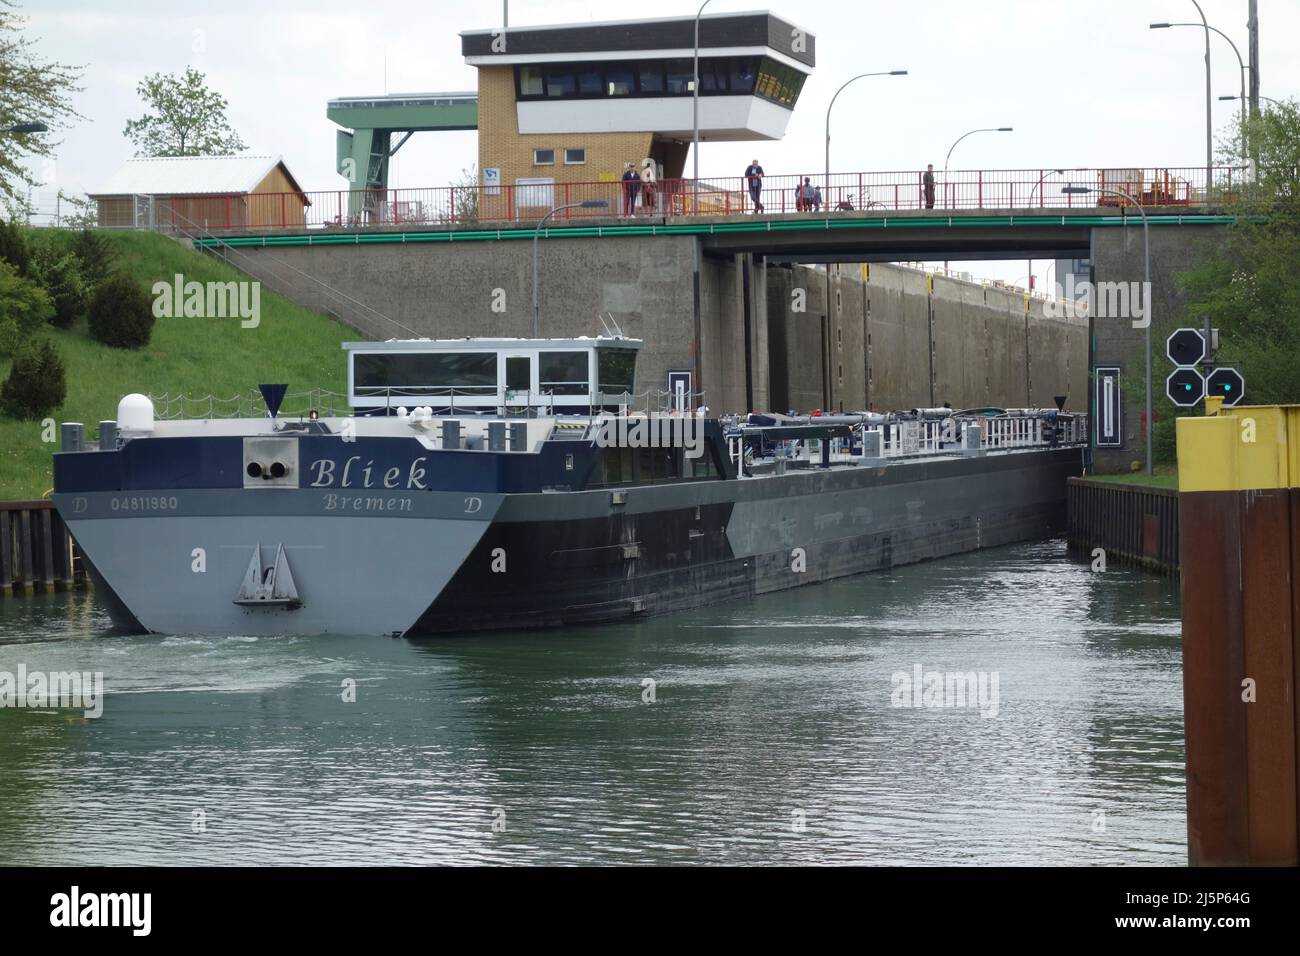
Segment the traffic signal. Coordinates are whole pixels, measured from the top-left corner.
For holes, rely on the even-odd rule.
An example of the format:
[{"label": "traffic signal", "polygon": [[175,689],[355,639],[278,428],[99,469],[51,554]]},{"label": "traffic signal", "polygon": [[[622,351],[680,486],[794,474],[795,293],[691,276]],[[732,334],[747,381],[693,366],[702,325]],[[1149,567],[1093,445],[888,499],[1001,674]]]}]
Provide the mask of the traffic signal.
[{"label": "traffic signal", "polygon": [[1167,355],[1174,365],[1180,367],[1193,366],[1201,362],[1205,358],[1207,351],[1206,343],[1202,331],[1194,328],[1180,328],[1171,334],[1167,341]]},{"label": "traffic signal", "polygon": [[1166,394],[1175,406],[1184,407],[1194,406],[1204,398],[1206,385],[1205,380],[1196,368],[1182,367],[1174,370],[1169,376],[1166,383]]},{"label": "traffic signal", "polygon": [[1235,369],[1227,367],[1221,367],[1214,370],[1206,381],[1206,395],[1222,397],[1224,406],[1232,406],[1238,404],[1244,397],[1244,379]]}]

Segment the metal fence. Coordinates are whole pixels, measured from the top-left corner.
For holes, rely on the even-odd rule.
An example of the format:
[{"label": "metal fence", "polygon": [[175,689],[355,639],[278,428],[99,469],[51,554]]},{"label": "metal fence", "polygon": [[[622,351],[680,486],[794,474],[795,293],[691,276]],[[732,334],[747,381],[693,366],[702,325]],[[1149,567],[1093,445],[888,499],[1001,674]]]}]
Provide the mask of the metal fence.
[{"label": "metal fence", "polygon": [[745,215],[761,210],[772,215],[923,210],[1048,209],[1119,207],[1128,203],[1114,195],[1063,193],[1065,185],[1123,191],[1145,207],[1192,207],[1211,200],[1229,202],[1249,182],[1245,168],[1217,166],[1208,177],[1205,167],[1107,168],[1103,169],[936,171],[932,205],[921,171],[816,173],[765,176],[758,191],[741,176],[701,180],[667,179],[648,183],[612,181],[561,183],[530,181],[511,185],[372,190],[344,190],[204,196],[157,196],[135,220],[137,228],[179,229],[187,224],[209,231],[286,231],[437,226],[498,222],[535,222],[557,207],[565,207],[551,218],[565,221],[587,219]]}]

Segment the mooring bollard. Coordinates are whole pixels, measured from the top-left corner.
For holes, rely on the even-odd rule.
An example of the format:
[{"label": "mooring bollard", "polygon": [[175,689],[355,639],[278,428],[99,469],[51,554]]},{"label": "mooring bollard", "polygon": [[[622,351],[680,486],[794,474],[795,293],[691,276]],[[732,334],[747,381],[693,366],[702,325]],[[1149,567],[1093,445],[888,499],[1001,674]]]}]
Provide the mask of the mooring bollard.
[{"label": "mooring bollard", "polygon": [[1300,406],[1211,407],[1211,416],[1177,420],[1180,539],[1183,603],[1183,653],[1189,861],[1191,865],[1293,865],[1297,864],[1296,639],[1300,617]]}]

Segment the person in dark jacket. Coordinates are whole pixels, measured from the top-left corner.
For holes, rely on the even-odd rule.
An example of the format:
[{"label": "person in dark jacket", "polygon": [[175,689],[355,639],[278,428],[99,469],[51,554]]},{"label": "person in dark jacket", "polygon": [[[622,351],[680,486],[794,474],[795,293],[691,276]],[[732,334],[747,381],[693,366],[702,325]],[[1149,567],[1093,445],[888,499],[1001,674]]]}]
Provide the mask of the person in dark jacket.
[{"label": "person in dark jacket", "polygon": [[750,196],[757,213],[763,213],[764,209],[761,199],[764,171],[756,158],[745,170],[744,177],[747,182]]},{"label": "person in dark jacket", "polygon": [[933,171],[933,164],[929,164],[923,178],[923,187],[925,203],[925,208],[929,209],[933,209],[935,205],[935,177]]},{"label": "person in dark jacket", "polygon": [[641,180],[634,163],[628,161],[625,165],[625,171],[622,177],[624,193],[624,207],[623,211],[625,216],[634,216],[636,209]]}]

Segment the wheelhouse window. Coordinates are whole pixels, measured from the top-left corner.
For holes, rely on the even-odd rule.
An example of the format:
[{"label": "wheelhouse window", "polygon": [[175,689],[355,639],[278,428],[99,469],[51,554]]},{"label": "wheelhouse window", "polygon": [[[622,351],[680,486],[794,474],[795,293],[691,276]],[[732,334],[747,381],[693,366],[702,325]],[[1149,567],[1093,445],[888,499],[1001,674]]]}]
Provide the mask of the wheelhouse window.
[{"label": "wheelhouse window", "polygon": [[497,387],[497,362],[495,353],[409,353],[393,352],[389,353],[354,353],[353,365],[354,389],[358,395],[421,395],[458,393],[465,394],[494,394]]},{"label": "wheelhouse window", "polygon": [[793,107],[802,89],[805,75],[770,58],[764,58],[761,64],[755,89],[756,95],[788,107]]},{"label": "wheelhouse window", "polygon": [[612,97],[632,95],[636,89],[635,73],[630,68],[616,67],[606,68],[605,75],[608,95]]},{"label": "wheelhouse window", "polygon": [[664,91],[664,82],[663,63],[659,61],[645,61],[638,65],[638,87],[641,94],[653,95]]},{"label": "wheelhouse window", "polygon": [[510,356],[505,359],[506,371],[506,389],[518,391],[525,391],[531,389],[530,372],[530,359],[525,356]]},{"label": "wheelhouse window", "polygon": [[576,95],[578,86],[576,74],[572,68],[566,67],[550,67],[545,72],[546,95],[551,98],[571,98]]},{"label": "wheelhouse window", "polygon": [[[521,100],[598,99],[614,97],[692,96],[693,59],[675,58],[616,62],[521,65],[516,67],[517,96]],[[807,75],[768,56],[703,57],[699,64],[702,95],[757,95],[792,108],[801,91]]]},{"label": "wheelhouse window", "polygon": [[521,66],[517,72],[519,95],[523,97],[532,97],[544,95],[545,91],[543,73],[540,67],[534,66]]},{"label": "wheelhouse window", "polygon": [[578,96],[587,98],[603,96],[603,73],[598,67],[587,67],[577,66]]},{"label": "wheelhouse window", "polygon": [[583,351],[574,352],[542,352],[539,356],[539,387],[544,392],[550,392],[556,395],[587,395],[590,390],[588,359],[588,353]]},{"label": "wheelhouse window", "polygon": [[754,92],[756,73],[756,66],[755,59],[750,57],[732,58],[728,75],[728,91],[734,94],[741,93],[749,94]]},{"label": "wheelhouse window", "polygon": [[692,60],[679,59],[666,61],[665,66],[667,92],[671,95],[684,95],[692,93],[691,84],[693,77],[694,64]]},{"label": "wheelhouse window", "polygon": [[636,351],[626,349],[602,349],[597,349],[597,358],[599,391],[605,395],[614,395],[632,392],[636,358]]}]

